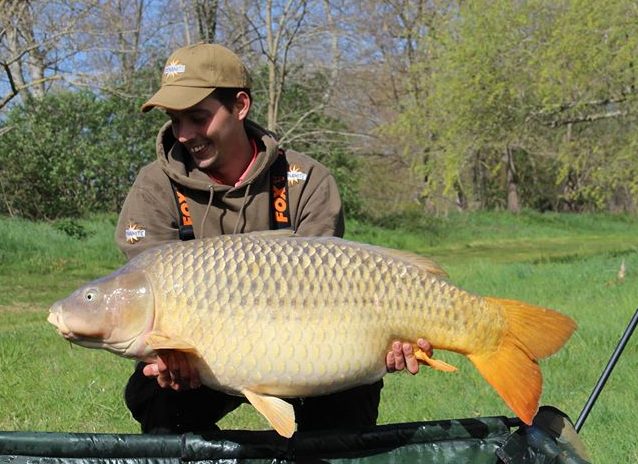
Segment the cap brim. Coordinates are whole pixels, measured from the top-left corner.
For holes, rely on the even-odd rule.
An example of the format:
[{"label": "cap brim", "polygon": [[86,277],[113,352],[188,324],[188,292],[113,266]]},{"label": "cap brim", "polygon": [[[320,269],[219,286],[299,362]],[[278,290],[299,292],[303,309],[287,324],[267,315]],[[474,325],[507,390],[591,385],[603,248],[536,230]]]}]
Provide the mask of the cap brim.
[{"label": "cap brim", "polygon": [[160,88],[150,99],[141,106],[142,112],[146,112],[155,107],[159,107],[171,110],[183,110],[192,107],[198,103],[213,92],[216,88],[202,87],[190,87],[170,85],[165,85]]}]

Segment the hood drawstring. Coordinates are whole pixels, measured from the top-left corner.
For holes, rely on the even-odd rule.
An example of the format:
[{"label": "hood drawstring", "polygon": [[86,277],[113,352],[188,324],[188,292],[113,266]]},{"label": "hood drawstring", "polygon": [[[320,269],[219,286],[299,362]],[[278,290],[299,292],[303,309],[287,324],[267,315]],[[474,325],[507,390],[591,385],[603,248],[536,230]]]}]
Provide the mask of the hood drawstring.
[{"label": "hood drawstring", "polygon": [[240,224],[243,220],[244,225],[246,221],[244,217],[245,209],[248,199],[252,183],[248,183],[246,187],[242,205],[239,211],[238,216],[233,233],[233,234],[237,234],[239,229]]},{"label": "hood drawstring", "polygon": [[200,237],[204,238],[204,232],[205,224],[209,210],[210,210],[213,201],[214,193],[214,189],[213,185],[209,185],[209,199],[203,218],[201,222],[200,235]]}]

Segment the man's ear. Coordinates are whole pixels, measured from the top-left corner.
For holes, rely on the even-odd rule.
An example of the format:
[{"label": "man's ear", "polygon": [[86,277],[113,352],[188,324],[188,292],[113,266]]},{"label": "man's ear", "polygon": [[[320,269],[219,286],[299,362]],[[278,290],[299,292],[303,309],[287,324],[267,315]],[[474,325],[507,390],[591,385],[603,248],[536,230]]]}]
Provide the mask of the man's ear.
[{"label": "man's ear", "polygon": [[243,91],[239,91],[236,96],[234,108],[235,108],[235,113],[239,120],[243,120],[247,118],[250,108],[251,104],[251,100],[249,95]]}]

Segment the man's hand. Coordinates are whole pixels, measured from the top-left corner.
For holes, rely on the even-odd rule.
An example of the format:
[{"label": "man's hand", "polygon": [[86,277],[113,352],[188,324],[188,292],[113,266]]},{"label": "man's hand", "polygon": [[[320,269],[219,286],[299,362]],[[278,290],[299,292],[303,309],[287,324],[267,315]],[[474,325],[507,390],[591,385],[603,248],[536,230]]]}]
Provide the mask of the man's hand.
[{"label": "man's hand", "polygon": [[170,388],[177,391],[180,390],[197,388],[202,385],[198,372],[191,364],[188,357],[184,352],[175,350],[160,350],[154,363],[147,364],[143,369],[143,374],[148,377],[157,377],[158,384],[163,388]]},{"label": "man's hand", "polygon": [[[392,345],[392,351],[388,352],[386,359],[386,367],[388,372],[393,372],[402,370],[406,368],[412,374],[418,374],[420,365],[422,362],[415,357],[413,347],[411,343],[396,341],[394,341]],[[433,348],[429,342],[423,339],[418,339],[417,346],[429,356],[432,356],[433,352]]]}]

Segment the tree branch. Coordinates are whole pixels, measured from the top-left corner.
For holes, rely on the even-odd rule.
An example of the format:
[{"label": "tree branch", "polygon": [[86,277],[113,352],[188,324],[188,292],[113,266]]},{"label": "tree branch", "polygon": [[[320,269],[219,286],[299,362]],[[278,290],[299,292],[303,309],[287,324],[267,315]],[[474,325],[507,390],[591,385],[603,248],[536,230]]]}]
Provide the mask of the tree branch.
[{"label": "tree branch", "polygon": [[22,91],[26,89],[31,87],[40,85],[46,82],[57,80],[61,80],[63,76],[56,75],[35,80],[27,83],[23,85],[16,85],[11,72],[7,64],[5,63],[0,63],[4,67],[10,84],[11,90],[9,93],[0,99],[0,109],[4,107],[14,98]]},{"label": "tree branch", "polygon": [[574,124],[586,122],[591,122],[599,120],[626,116],[630,112],[617,110],[604,113],[593,114],[572,118],[561,120],[555,120],[545,124],[550,127],[554,128],[571,124]]},{"label": "tree branch", "polygon": [[586,101],[576,101],[568,102],[556,105],[549,109],[544,109],[531,113],[530,117],[542,117],[553,116],[558,114],[580,106],[588,107],[601,106],[618,103],[623,103],[636,94],[636,89],[630,87],[623,91],[617,96],[611,96],[604,98]]}]

